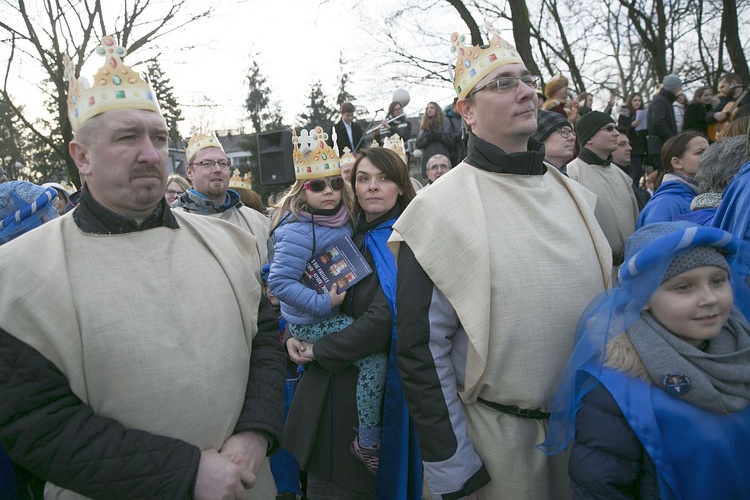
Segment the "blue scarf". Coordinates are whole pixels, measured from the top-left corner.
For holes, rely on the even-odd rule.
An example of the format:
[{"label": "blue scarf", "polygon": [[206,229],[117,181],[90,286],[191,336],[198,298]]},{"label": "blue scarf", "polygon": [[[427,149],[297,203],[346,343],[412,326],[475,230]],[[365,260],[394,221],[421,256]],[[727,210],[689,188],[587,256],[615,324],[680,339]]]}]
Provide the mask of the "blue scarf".
[{"label": "blue scarf", "polygon": [[385,294],[391,309],[393,320],[392,338],[387,368],[383,408],[380,460],[376,482],[376,498],[386,500],[422,500],[422,462],[415,430],[409,416],[404,397],[397,365],[396,298],[396,277],[397,271],[395,258],[387,247],[387,241],[391,234],[393,225],[398,218],[394,218],[380,224],[365,234],[365,244],[372,254],[380,284]]}]

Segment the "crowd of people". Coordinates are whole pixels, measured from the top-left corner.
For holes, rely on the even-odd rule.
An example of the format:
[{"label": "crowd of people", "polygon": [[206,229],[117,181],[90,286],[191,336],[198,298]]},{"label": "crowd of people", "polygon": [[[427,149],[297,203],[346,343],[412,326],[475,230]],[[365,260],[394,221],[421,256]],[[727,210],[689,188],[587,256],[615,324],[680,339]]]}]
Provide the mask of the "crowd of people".
[{"label": "crowd of people", "polygon": [[392,101],[385,119],[372,130],[374,143],[355,121],[352,102],[341,105],[341,120],[331,129],[292,130],[293,185],[266,206],[232,166],[216,134],[195,132],[186,145],[186,177],[167,174],[167,127],[150,85],[122,62],[126,49],[106,35],[97,51],[108,59],[89,88],[76,79],[69,59],[68,112],[75,138],[68,147],[85,184],[77,193],[61,182],[39,185],[0,177],[0,498],[385,499],[750,498],[750,175],[750,99],[738,76],[728,72],[719,82],[720,99],[705,85],[686,103],[679,76],[667,75],[647,106],[641,94],[631,94],[613,118],[614,96],[598,111],[589,92],[571,99],[568,79],[558,74],[543,87],[512,45],[493,31],[488,46],[472,46],[453,33],[455,99],[447,110],[428,102],[416,135],[420,178],[411,178],[404,142],[414,135],[401,101]]}]

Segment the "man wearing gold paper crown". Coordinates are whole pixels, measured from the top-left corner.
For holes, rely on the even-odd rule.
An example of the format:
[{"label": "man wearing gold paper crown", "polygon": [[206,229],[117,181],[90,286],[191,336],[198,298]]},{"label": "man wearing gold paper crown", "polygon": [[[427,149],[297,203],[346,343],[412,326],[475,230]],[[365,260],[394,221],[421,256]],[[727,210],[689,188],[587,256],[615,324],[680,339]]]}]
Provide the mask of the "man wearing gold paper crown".
[{"label": "man wearing gold paper crown", "polygon": [[536,129],[538,77],[531,76],[515,48],[494,32],[488,47],[467,47],[457,33],[452,36],[453,49],[458,53],[454,84],[459,98],[456,106],[470,129],[467,158],[413,200],[396,223],[389,243],[398,260],[397,316],[399,368],[407,404],[417,430],[428,483],[434,498],[537,499],[570,497],[565,459],[551,459],[534,447],[544,440],[552,395],[573,346],[576,321],[590,300],[606,288],[611,268],[611,251],[594,215],[595,196],[554,169],[545,169],[542,145],[530,138]]},{"label": "man wearing gold paper crown", "polygon": [[278,343],[275,316],[255,277],[258,270],[247,260],[245,248],[257,244],[251,234],[223,221],[172,212],[165,202],[168,132],[151,87],[121,61],[126,51],[107,35],[96,51],[107,58],[90,89],[76,80],[69,59],[65,68],[70,81],[68,111],[75,137],[69,150],[86,182],[73,216],[62,217],[0,248],[0,432],[0,444],[17,463],[47,481],[47,498],[275,498],[275,491],[266,455],[279,444],[285,357]]},{"label": "man wearing gold paper crown", "polygon": [[186,172],[193,186],[176,200],[172,206],[191,213],[216,217],[231,223],[255,236],[256,245],[253,254],[253,264],[257,271],[257,277],[260,281],[260,269],[268,260],[269,221],[264,215],[243,205],[239,193],[229,188],[231,165],[217,137],[212,133],[207,135],[196,131],[191,138],[185,150],[188,162]]}]

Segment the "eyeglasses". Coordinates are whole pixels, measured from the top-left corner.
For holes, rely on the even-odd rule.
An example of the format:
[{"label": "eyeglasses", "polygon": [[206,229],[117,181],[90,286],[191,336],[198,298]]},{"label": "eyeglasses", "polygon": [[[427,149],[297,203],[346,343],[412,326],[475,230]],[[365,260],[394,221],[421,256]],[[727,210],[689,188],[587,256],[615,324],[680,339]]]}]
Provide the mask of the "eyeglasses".
[{"label": "eyeglasses", "polygon": [[568,128],[562,128],[557,130],[558,132],[561,136],[562,137],[566,139],[572,136],[575,137],[576,135],[574,131],[572,129]]},{"label": "eyeglasses", "polygon": [[167,188],[166,193],[167,195],[174,196],[179,196],[185,193],[183,192],[185,191],[179,191],[168,189]]},{"label": "eyeglasses", "polygon": [[433,164],[427,168],[428,171],[432,171],[441,170],[447,171],[451,169],[450,165],[446,164]]},{"label": "eyeglasses", "polygon": [[505,93],[515,89],[519,84],[520,81],[527,86],[535,90],[541,90],[540,82],[542,77],[534,75],[526,75],[519,77],[499,77],[481,86],[474,89],[469,95],[473,95],[486,88],[491,87],[494,85],[499,92]]},{"label": "eyeglasses", "polygon": [[315,179],[307,181],[303,184],[303,188],[310,191],[315,192],[322,192],[328,187],[335,191],[338,191],[342,189],[344,185],[344,181],[342,177],[334,177],[329,180],[321,179]]},{"label": "eyeglasses", "polygon": [[229,169],[231,163],[227,160],[205,160],[195,163],[191,163],[190,165],[196,166],[196,165],[206,169],[211,168],[216,164],[222,169]]},{"label": "eyeglasses", "polygon": [[617,127],[613,124],[609,124],[600,129],[600,131],[605,131],[610,133],[614,131],[616,128]]}]

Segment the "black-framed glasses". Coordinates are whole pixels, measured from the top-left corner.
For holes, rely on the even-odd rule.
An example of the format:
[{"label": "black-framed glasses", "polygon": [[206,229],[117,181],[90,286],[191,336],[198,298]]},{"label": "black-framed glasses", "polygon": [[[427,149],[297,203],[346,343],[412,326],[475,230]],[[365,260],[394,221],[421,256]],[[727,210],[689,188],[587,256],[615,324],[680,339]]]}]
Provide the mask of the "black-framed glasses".
[{"label": "black-framed glasses", "polygon": [[572,136],[575,137],[576,135],[574,131],[572,129],[568,128],[562,128],[557,130],[561,137],[566,139]]},{"label": "black-framed glasses", "polygon": [[174,196],[181,196],[186,191],[179,191],[168,189],[167,188],[166,193],[167,195]]},{"label": "black-framed glasses", "polygon": [[486,88],[491,88],[494,86],[499,92],[503,93],[508,92],[517,88],[520,82],[536,91],[541,90],[541,77],[537,75],[524,75],[526,76],[514,77],[506,76],[496,78],[481,86],[474,89],[470,95],[472,95]]},{"label": "black-framed glasses", "polygon": [[338,191],[342,189],[344,185],[344,181],[342,177],[333,177],[329,180],[323,179],[315,179],[307,181],[303,184],[303,188],[310,191],[315,192],[322,192],[328,187],[335,191]]},{"label": "black-framed glasses", "polygon": [[613,124],[611,123],[601,128],[600,131],[605,131],[609,133],[613,132],[616,128],[617,127]]},{"label": "black-framed glasses", "polygon": [[228,169],[231,165],[230,161],[226,160],[204,160],[200,162],[191,163],[190,165],[196,166],[200,166],[202,168],[213,168],[214,164],[216,164],[222,169]]}]

